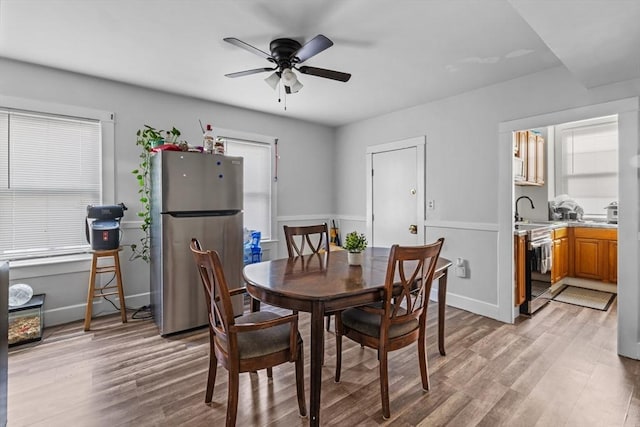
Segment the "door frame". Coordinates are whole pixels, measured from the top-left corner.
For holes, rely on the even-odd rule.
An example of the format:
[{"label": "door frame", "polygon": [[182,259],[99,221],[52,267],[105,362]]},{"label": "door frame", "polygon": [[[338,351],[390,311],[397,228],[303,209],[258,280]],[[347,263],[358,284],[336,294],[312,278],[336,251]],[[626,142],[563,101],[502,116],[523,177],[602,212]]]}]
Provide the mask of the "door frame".
[{"label": "door frame", "polygon": [[366,226],[367,234],[373,244],[373,180],[372,176],[373,156],[374,154],[416,147],[417,154],[417,168],[416,172],[417,200],[416,214],[418,229],[418,242],[425,243],[425,216],[426,210],[425,199],[426,177],[426,159],[425,155],[426,151],[426,135],[395,141],[366,147]]},{"label": "door frame", "polygon": [[618,118],[618,153],[619,179],[618,186],[620,211],[618,223],[618,320],[617,324],[618,346],[618,354],[635,359],[640,359],[640,289],[638,285],[640,278],[640,272],[637,262],[640,256],[640,196],[639,167],[640,159],[640,98],[633,97],[580,107],[499,123],[499,195],[498,199],[499,213],[498,261],[499,309],[502,318],[510,318],[512,323],[515,317],[513,307],[513,220],[514,205],[512,131],[553,125],[580,120],[617,114]]}]

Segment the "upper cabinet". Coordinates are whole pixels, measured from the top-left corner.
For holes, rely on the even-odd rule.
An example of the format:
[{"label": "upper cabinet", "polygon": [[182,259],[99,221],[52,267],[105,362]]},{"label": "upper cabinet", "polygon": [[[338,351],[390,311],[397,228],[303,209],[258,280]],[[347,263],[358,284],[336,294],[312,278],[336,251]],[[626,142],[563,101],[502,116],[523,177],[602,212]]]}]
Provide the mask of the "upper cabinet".
[{"label": "upper cabinet", "polygon": [[538,132],[529,130],[530,131],[520,131],[514,132],[513,143],[514,163],[513,167],[514,171],[514,183],[517,185],[533,185],[542,186],[544,183],[545,167],[544,162],[544,139]]}]

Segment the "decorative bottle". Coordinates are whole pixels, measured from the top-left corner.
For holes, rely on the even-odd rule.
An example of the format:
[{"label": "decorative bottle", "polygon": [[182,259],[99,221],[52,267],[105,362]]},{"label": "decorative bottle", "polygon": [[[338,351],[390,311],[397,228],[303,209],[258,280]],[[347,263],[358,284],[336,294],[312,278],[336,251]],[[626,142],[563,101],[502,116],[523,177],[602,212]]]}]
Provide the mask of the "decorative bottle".
[{"label": "decorative bottle", "polygon": [[207,124],[206,130],[203,136],[203,148],[205,153],[209,154],[213,154],[214,150],[215,136],[214,138],[212,127],[210,124]]}]

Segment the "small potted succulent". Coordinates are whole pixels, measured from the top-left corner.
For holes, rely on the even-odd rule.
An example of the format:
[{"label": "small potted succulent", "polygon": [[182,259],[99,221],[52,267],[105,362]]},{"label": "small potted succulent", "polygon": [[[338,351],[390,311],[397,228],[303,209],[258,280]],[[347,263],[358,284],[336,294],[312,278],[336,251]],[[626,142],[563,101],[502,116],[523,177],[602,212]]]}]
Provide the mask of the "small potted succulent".
[{"label": "small potted succulent", "polygon": [[348,261],[349,265],[362,265],[363,256],[362,252],[366,249],[367,245],[367,240],[364,234],[354,231],[347,234],[344,241],[343,248],[348,251]]}]

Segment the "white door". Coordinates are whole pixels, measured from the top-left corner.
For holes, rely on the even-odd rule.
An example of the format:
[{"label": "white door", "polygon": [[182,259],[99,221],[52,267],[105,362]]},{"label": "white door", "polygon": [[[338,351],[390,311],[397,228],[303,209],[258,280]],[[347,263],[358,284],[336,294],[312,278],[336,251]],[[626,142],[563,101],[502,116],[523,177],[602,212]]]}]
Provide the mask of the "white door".
[{"label": "white door", "polygon": [[389,247],[394,244],[407,245],[417,245],[424,244],[424,138],[412,138],[414,139],[371,147],[369,157],[371,179],[370,194],[370,246]]}]

